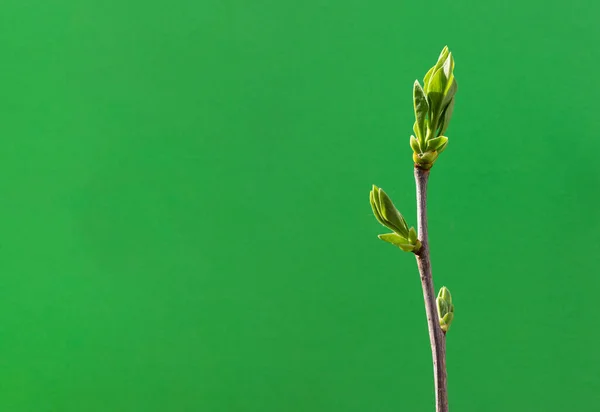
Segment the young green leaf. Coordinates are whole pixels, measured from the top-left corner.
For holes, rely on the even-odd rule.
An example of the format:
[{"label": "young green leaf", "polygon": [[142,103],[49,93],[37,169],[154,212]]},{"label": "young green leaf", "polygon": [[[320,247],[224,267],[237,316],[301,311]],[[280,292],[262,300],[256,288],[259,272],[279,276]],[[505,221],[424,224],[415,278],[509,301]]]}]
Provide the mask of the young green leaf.
[{"label": "young green leaf", "polygon": [[423,88],[426,89],[429,81],[436,67],[434,66],[429,69],[424,78],[423,83],[424,83]]},{"label": "young green leaf", "polygon": [[411,135],[410,141],[410,145],[414,153],[421,153],[422,151],[420,147],[419,142],[415,137],[416,136]]},{"label": "young green leaf", "polygon": [[422,139],[422,132],[419,128],[419,126],[417,121],[415,121],[413,125],[413,130],[416,137],[417,135],[418,140],[421,141]]},{"label": "young green leaf", "polygon": [[445,87],[447,84],[448,78],[446,78],[444,73],[443,68],[439,68],[433,74],[428,85],[427,89],[424,90],[427,95],[433,92],[436,93],[443,94]]},{"label": "young green leaf", "polygon": [[382,234],[378,235],[379,238],[387,242],[397,246],[400,244],[409,244],[409,242],[407,239],[396,233],[388,233],[386,234]]},{"label": "young green leaf", "polygon": [[450,54],[448,46],[446,44],[442,50],[438,58],[438,60],[436,66],[441,67],[441,66],[446,59],[449,54]]},{"label": "young green leaf", "polygon": [[441,109],[441,105],[443,98],[443,94],[446,85],[447,79],[442,68],[439,68],[432,76],[430,82],[427,89],[425,90],[430,106],[430,122],[433,124],[437,123],[437,117]]},{"label": "young green leaf", "polygon": [[442,123],[440,124],[439,135],[443,135],[447,129],[449,125],[450,120],[452,116],[454,105],[455,100],[453,99],[452,98],[444,110],[442,117]]},{"label": "young green leaf", "polygon": [[381,213],[380,202],[381,204],[380,197],[380,188],[374,185],[373,186],[373,194],[375,207],[376,207],[378,212],[382,218],[383,220],[383,215],[382,217]]},{"label": "young green leaf", "polygon": [[396,233],[390,233],[378,235],[379,238],[398,247],[404,251],[408,252],[412,252],[419,249],[415,247],[417,246],[409,243],[408,239],[401,236]]},{"label": "young green leaf", "polygon": [[420,141],[424,141],[424,130],[425,120],[427,115],[429,111],[429,107],[425,93],[422,88],[417,79],[414,84],[413,95],[413,99],[415,116],[417,125],[417,130],[415,131]]},{"label": "young green leaf", "polygon": [[406,252],[414,252],[418,250],[418,249],[415,245],[405,244],[399,244],[398,247],[402,250]]},{"label": "young green leaf", "polygon": [[446,79],[450,80],[454,66],[454,62],[451,51],[450,53],[449,51],[448,54],[445,59],[442,66]]},{"label": "young green leaf", "polygon": [[452,312],[448,313],[444,316],[444,317],[440,319],[440,326],[443,332],[447,333],[451,325],[454,316]]},{"label": "young green leaf", "polygon": [[440,298],[437,298],[436,301],[439,316],[440,320],[444,316],[449,312],[448,307],[448,305],[446,301]]},{"label": "young green leaf", "polygon": [[379,209],[375,196],[379,189],[374,185],[373,184],[373,188],[370,192],[370,203],[374,214],[379,223],[387,227],[387,225],[383,218],[380,214]]},{"label": "young green leaf", "polygon": [[419,160],[419,164],[433,164],[437,158],[439,153],[435,152],[426,152],[418,156]]},{"label": "young green leaf", "polygon": [[427,73],[424,80],[424,87],[427,91],[427,84],[433,74],[442,66],[446,59],[449,53],[449,49],[446,45],[441,52],[436,63]]},{"label": "young green leaf", "polygon": [[446,107],[456,94],[458,87],[457,83],[453,74],[451,74],[445,89],[444,92],[444,98],[442,104],[443,107]]},{"label": "young green leaf", "polygon": [[379,208],[382,218],[388,223],[388,227],[396,232],[406,238],[408,237],[408,229],[407,224],[400,212],[397,209],[387,194],[380,188],[379,191],[380,203]]},{"label": "young green leaf", "polygon": [[416,244],[418,240],[417,233],[413,226],[409,230],[409,235],[408,239],[411,244]]},{"label": "young green leaf", "polygon": [[437,150],[438,155],[443,152],[446,148],[448,144],[448,140],[446,140],[446,142],[441,145]]},{"label": "young green leaf", "polygon": [[444,136],[439,136],[428,141],[426,150],[429,151],[437,151],[441,146],[446,144],[448,140],[448,138]]}]

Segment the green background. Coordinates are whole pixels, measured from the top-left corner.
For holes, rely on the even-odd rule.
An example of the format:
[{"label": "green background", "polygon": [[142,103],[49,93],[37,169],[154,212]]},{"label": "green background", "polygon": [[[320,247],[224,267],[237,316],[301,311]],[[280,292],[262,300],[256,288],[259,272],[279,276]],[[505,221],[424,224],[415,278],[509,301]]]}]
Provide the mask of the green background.
[{"label": "green background", "polygon": [[329,412],[433,411],[432,368],[422,296],[414,258],[376,239],[384,230],[372,216],[367,196],[372,183],[384,187],[411,224],[415,224],[414,187],[409,139],[413,121],[411,91],[447,43],[455,55],[458,90],[449,146],[433,169],[430,184],[430,240],[436,286],[448,285],[456,302],[456,318],[448,340],[449,396],[452,411],[592,411],[600,401],[598,293],[600,256],[598,139],[600,102],[598,3],[587,1],[549,2],[540,0],[478,1],[243,1],[3,0],[0,15],[0,410],[8,412],[84,411]]}]

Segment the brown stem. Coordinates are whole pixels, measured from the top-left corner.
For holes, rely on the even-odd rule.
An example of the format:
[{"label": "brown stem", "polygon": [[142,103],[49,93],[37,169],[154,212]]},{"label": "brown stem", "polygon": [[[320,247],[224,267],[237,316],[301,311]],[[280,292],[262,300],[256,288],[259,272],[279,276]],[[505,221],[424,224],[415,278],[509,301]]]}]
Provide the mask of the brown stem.
[{"label": "brown stem", "polygon": [[422,247],[416,255],[423,290],[433,361],[436,398],[436,412],[448,412],[446,361],[445,335],[439,324],[439,319],[437,311],[435,290],[432,275],[429,253],[426,210],[427,196],[427,184],[430,171],[415,167],[415,174],[417,197],[417,208],[418,230],[419,237]]}]

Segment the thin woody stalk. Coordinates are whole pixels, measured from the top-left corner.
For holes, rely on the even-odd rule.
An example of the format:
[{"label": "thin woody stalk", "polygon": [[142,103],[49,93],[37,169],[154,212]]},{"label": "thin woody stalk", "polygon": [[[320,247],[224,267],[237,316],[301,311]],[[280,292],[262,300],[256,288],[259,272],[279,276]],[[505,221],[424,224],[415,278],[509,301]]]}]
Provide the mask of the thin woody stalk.
[{"label": "thin woody stalk", "polygon": [[429,251],[426,208],[427,204],[427,184],[430,170],[442,152],[446,149],[449,139],[444,135],[452,116],[457,85],[453,72],[454,60],[450,51],[445,46],[436,63],[426,74],[422,86],[416,80],[413,87],[413,97],[415,120],[413,128],[415,135],[411,136],[410,143],[413,153],[417,200],[418,234],[414,227],[410,227],[384,191],[374,185],[370,193],[370,203],[375,216],[380,223],[393,232],[379,235],[379,238],[407,252],[415,253],[422,285],[432,353],[436,399],[436,412],[448,412],[448,403],[446,365],[446,335],[454,317],[454,308],[450,291],[445,287],[441,288],[436,298],[432,275]]},{"label": "thin woody stalk", "polygon": [[446,349],[445,334],[442,330],[439,321],[434,284],[432,274],[429,250],[427,224],[427,184],[430,172],[415,166],[414,171],[416,184],[417,204],[417,224],[421,247],[415,254],[420,275],[425,304],[433,362],[436,402],[436,412],[448,412],[447,374],[446,369]]}]

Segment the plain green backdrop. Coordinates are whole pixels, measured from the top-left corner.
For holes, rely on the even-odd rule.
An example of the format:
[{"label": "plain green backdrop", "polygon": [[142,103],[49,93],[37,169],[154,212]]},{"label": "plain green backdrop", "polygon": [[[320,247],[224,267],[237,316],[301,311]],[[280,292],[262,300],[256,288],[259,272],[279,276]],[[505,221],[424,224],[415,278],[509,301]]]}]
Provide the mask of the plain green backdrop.
[{"label": "plain green backdrop", "polygon": [[537,0],[478,1],[206,0],[3,0],[0,6],[0,410],[4,412],[360,412],[433,411],[432,365],[421,291],[414,258],[376,239],[384,230],[372,216],[367,195],[373,182],[386,190],[410,222],[415,225],[414,188],[409,140],[413,120],[411,96],[414,79],[421,79],[446,43],[454,53],[459,86],[449,145],[432,171],[430,186],[430,241],[435,282],[452,289],[457,314],[447,341],[451,411],[593,411],[600,401],[599,236],[600,65],[598,2],[579,0],[557,2]]}]

